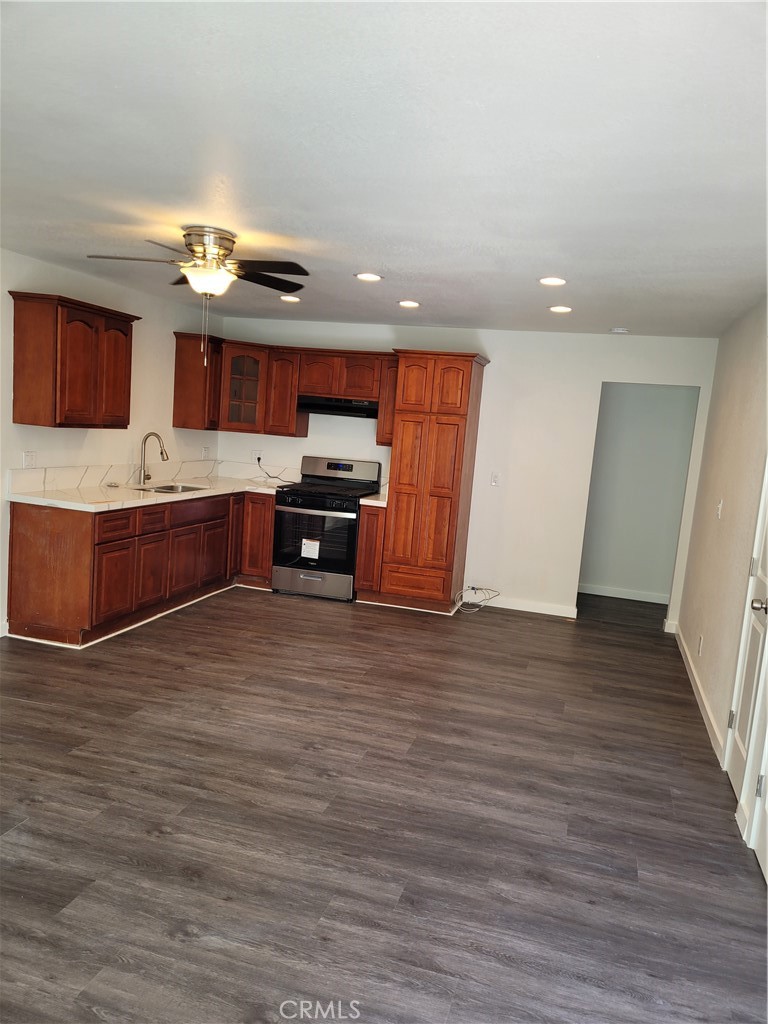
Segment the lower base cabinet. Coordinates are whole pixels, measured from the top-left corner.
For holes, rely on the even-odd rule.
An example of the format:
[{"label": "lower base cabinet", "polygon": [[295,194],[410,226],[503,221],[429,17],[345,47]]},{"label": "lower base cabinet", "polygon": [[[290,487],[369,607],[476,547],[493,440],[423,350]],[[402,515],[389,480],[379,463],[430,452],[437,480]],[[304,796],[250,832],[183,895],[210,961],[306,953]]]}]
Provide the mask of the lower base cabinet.
[{"label": "lower base cabinet", "polygon": [[9,596],[9,625],[11,634],[78,645],[180,603],[200,592],[207,592],[229,577],[230,542],[229,531],[230,496],[225,496],[98,513],[13,503],[11,509]]},{"label": "lower base cabinet", "polygon": [[274,522],[275,514],[275,499],[272,495],[262,494],[245,494],[241,573],[267,583],[271,583],[273,553]]},{"label": "lower base cabinet", "polygon": [[359,515],[355,580],[355,590],[360,591],[370,591],[375,592],[380,590],[386,509],[382,507],[361,505]]}]

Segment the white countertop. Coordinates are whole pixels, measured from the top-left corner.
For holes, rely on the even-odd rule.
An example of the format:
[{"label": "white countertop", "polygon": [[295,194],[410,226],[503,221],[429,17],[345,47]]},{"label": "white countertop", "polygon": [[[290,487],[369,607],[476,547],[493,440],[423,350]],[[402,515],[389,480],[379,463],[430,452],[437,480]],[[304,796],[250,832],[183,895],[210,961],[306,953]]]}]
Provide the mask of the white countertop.
[{"label": "white countertop", "polygon": [[[9,501],[51,507],[57,507],[90,512],[97,512],[240,493],[262,493],[274,495],[276,487],[284,481],[263,479],[246,479],[230,477],[198,477],[171,481],[153,480],[155,487],[164,483],[182,483],[200,489],[181,493],[161,493],[140,490],[127,486],[89,486],[73,488],[46,489],[35,491],[11,491],[8,495]],[[380,493],[361,499],[361,504],[386,507],[386,486]]]}]

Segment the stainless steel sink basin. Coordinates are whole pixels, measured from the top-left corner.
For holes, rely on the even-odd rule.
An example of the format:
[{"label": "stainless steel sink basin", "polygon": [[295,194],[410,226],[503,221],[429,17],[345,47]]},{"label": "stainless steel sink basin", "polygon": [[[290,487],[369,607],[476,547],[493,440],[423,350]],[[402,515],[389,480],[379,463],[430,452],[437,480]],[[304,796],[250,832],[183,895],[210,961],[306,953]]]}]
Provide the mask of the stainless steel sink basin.
[{"label": "stainless steel sink basin", "polygon": [[164,484],[155,486],[149,485],[135,488],[142,491],[147,491],[159,493],[179,493],[200,491],[207,488],[193,485],[179,484]]}]

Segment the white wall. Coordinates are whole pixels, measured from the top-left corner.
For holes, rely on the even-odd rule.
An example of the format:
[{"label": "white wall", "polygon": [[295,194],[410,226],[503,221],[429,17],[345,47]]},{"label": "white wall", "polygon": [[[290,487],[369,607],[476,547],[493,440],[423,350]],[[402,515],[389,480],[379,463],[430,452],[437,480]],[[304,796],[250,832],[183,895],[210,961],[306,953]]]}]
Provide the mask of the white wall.
[{"label": "white wall", "polygon": [[[349,324],[229,319],[211,329],[232,339],[387,350],[394,347],[483,352],[492,361],[486,369],[467,560],[466,583],[500,590],[496,605],[563,615],[574,615],[596,425],[602,381],[689,385],[702,389],[693,446],[691,486],[695,489],[717,344],[713,339],[653,338]],[[200,444],[214,444],[215,434],[171,429],[174,331],[200,329],[195,311],[19,256],[7,253],[3,261],[4,289],[60,293],[143,316],[136,326],[131,427],[126,431],[59,430],[11,425],[12,300],[5,293],[2,299],[2,468],[20,467],[22,450],[37,449],[40,466],[135,461],[142,433],[155,428],[165,436],[172,457],[199,458]],[[373,443],[373,425],[362,421],[312,417],[307,440],[221,434],[218,438],[218,458],[248,458],[252,448],[263,449],[266,464],[295,464],[300,455],[354,448],[349,455],[388,454]],[[684,514],[678,564],[684,565],[692,502]],[[7,563],[7,510],[4,505],[2,546],[4,595]],[[489,487],[491,471],[500,473],[500,487]]]},{"label": "white wall", "polygon": [[[767,393],[766,382],[766,310],[764,301],[741,318],[720,340],[700,483],[695,509],[688,564],[679,618],[679,639],[717,756],[722,759],[748,584],[748,566],[754,539],[766,452]],[[697,655],[698,637],[703,636],[702,655]],[[717,517],[716,507],[723,500],[721,519]]]},{"label": "white wall", "polygon": [[605,383],[601,395],[579,585],[579,592],[667,604],[669,600],[699,394],[697,389],[691,387]]}]

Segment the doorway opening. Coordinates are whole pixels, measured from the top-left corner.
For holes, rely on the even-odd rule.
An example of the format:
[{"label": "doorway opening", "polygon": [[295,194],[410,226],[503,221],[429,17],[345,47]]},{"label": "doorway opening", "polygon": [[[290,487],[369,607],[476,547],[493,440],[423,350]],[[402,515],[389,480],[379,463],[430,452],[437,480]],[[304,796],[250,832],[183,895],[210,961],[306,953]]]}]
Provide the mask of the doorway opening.
[{"label": "doorway opening", "polygon": [[591,477],[577,601],[578,615],[635,625],[662,630],[671,591],[699,394],[698,387],[605,382],[602,386]]}]

